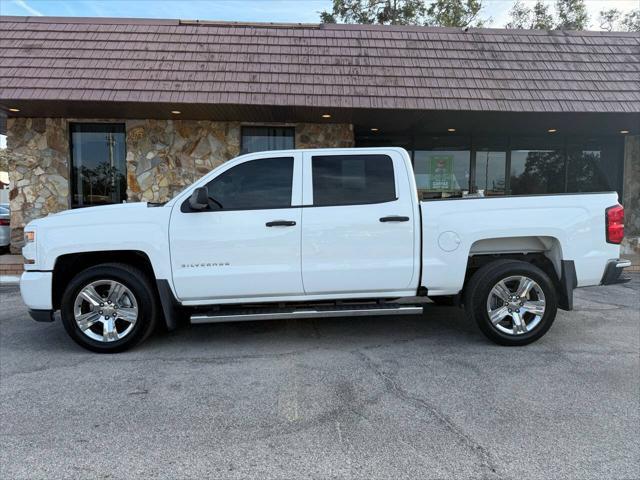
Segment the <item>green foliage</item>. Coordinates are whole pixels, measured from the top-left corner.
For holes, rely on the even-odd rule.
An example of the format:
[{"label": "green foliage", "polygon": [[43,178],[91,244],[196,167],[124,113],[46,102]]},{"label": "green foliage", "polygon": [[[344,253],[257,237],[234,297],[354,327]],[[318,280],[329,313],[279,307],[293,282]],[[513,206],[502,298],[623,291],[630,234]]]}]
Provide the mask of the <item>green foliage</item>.
[{"label": "green foliage", "polygon": [[620,26],[621,30],[625,31],[634,32],[640,32],[640,8],[639,8],[625,15],[621,22]]},{"label": "green foliage", "polygon": [[558,20],[556,27],[559,30],[584,30],[588,28],[589,24],[589,18],[584,0],[556,0],[556,9]]},{"label": "green foliage", "polygon": [[621,16],[621,12],[614,8],[613,9],[601,10],[599,14],[599,19],[598,19],[601,30],[611,31],[614,29]]},{"label": "green foliage", "polygon": [[480,27],[485,24],[485,20],[478,18],[482,7],[482,0],[435,0],[427,10],[427,24],[436,26],[455,27]]},{"label": "green foliage", "polygon": [[532,11],[533,17],[532,24],[530,28],[535,29],[552,30],[554,25],[554,20],[552,15],[549,11],[549,6],[542,1],[538,1],[534,6]]},{"label": "green foliage", "polygon": [[531,29],[538,29],[549,30],[553,29],[554,23],[553,17],[549,11],[549,7],[542,1],[537,2],[531,10],[519,1],[516,1],[510,12],[511,20],[506,26],[506,28]]},{"label": "green foliage", "polygon": [[389,24],[394,25],[423,24],[426,8],[424,0],[333,0],[332,12],[324,11],[320,13],[321,21],[325,23],[335,23],[339,21],[343,23],[368,24]]},{"label": "green foliage", "polygon": [[520,1],[516,1],[512,7],[510,11],[510,15],[511,19],[509,23],[506,24],[506,28],[523,29],[527,29],[530,22],[531,10],[522,3]]},{"label": "green foliage", "polygon": [[322,23],[334,23],[338,22],[364,24],[419,25],[426,25],[456,27],[481,26],[486,22],[478,17],[482,8],[482,0],[333,0],[332,10],[320,12],[320,16]]}]

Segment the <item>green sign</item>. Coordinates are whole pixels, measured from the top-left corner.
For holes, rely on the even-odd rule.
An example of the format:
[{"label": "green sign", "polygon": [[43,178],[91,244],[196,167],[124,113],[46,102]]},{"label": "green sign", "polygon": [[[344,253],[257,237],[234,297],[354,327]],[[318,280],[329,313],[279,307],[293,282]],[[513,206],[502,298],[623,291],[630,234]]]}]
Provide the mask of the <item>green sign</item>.
[{"label": "green sign", "polygon": [[442,191],[447,191],[454,190],[454,180],[453,167],[454,157],[451,155],[434,155],[429,157],[429,185],[426,187],[431,190]]}]

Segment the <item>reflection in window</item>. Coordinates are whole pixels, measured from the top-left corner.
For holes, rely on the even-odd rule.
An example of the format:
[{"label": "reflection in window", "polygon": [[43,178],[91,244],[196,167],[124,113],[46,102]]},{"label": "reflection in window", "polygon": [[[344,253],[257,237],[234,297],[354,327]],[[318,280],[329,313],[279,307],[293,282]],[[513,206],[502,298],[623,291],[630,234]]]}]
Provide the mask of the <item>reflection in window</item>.
[{"label": "reflection in window", "polygon": [[561,193],[565,191],[565,167],[564,156],[560,150],[512,150],[511,155],[510,188],[512,194],[516,195],[523,194],[534,194]]},{"label": "reflection in window", "polygon": [[506,152],[500,152],[478,151],[476,154],[475,177],[475,184],[478,191],[483,190],[485,195],[496,195],[505,193],[506,156]]},{"label": "reflection in window", "polygon": [[293,127],[277,127],[247,126],[242,128],[241,153],[243,154],[263,151],[278,150],[286,150],[294,148],[294,135],[295,131]]},{"label": "reflection in window", "polygon": [[469,190],[470,151],[437,151],[414,151],[414,170],[420,198],[434,198],[452,196],[460,196],[463,190]]},{"label": "reflection in window", "polygon": [[577,149],[569,149],[568,164],[568,173],[567,192],[595,192],[616,190],[617,179],[619,175],[619,163],[605,157],[605,152],[599,149],[587,150]]},{"label": "reflection in window", "polygon": [[125,127],[121,124],[71,124],[71,161],[72,207],[78,207],[116,203],[120,203],[126,199],[126,160]]}]

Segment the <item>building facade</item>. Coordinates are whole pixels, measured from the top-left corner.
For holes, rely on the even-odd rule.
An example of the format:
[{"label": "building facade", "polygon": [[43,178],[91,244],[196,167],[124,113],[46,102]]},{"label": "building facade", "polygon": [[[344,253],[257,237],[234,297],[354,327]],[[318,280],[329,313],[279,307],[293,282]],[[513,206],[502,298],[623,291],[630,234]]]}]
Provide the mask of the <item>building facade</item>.
[{"label": "building facade", "polygon": [[0,53],[4,67],[0,79],[1,130],[8,136],[12,247],[16,251],[22,246],[22,228],[28,221],[60,210],[128,201],[164,201],[219,164],[244,152],[295,148],[401,145],[410,152],[421,199],[469,195],[516,195],[616,191],[627,210],[627,250],[637,249],[640,232],[640,36],[634,33],[557,32],[409,27],[243,24],[151,20],[2,17],[0,27],[6,46]]}]

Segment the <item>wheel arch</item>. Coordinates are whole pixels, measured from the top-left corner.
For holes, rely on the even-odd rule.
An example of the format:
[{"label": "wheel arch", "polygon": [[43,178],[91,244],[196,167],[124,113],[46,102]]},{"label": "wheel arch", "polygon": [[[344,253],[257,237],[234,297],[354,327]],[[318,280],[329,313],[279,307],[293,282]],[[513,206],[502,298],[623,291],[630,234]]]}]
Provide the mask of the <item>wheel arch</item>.
[{"label": "wheel arch", "polygon": [[569,260],[564,260],[561,241],[557,237],[549,236],[516,236],[510,237],[485,238],[475,241],[470,248],[465,277],[465,287],[473,274],[480,268],[493,261],[501,259],[508,259],[524,261],[533,264],[542,270],[550,277],[556,288],[558,294],[559,308],[570,311],[573,307],[573,290],[577,284],[574,262]]},{"label": "wheel arch", "polygon": [[122,263],[134,266],[147,274],[155,286],[155,275],[152,264],[147,254],[143,251],[131,250],[115,250],[113,251],[93,251],[76,253],[61,255],[56,259],[53,271],[52,282],[52,301],[54,309],[59,309],[62,295],[66,286],[72,278],[82,271],[93,266],[108,263]]}]

